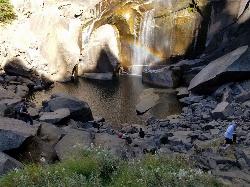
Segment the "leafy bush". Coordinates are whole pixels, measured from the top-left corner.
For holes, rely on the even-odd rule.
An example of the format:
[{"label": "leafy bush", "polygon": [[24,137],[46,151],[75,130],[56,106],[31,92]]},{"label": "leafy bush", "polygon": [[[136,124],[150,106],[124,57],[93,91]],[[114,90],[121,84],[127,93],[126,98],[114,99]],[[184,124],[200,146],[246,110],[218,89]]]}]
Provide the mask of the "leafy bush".
[{"label": "leafy bush", "polygon": [[13,7],[10,3],[9,0],[0,0],[0,23],[7,23],[16,18],[16,16],[14,12]]},{"label": "leafy bush", "polygon": [[157,186],[222,186],[213,177],[197,169],[193,169],[187,161],[181,158],[169,158],[157,156],[147,156],[141,160],[123,161],[113,156],[111,153],[104,150],[92,150],[90,151],[86,151],[79,156],[63,162],[48,166],[30,165],[21,170],[14,171],[0,178],[0,186],[11,187],[27,187],[31,186],[38,187],[59,187],[63,186],[67,187],[92,186],[106,186],[115,187],[124,186],[137,187],[146,186],[150,187]]}]

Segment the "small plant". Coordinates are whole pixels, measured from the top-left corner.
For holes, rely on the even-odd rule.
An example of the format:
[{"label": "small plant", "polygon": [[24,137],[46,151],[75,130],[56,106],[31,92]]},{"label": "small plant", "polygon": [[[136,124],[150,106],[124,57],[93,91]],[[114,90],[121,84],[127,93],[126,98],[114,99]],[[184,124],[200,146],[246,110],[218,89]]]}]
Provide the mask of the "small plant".
[{"label": "small plant", "polygon": [[189,6],[187,9],[189,13],[194,13],[195,11],[194,7]]},{"label": "small plant", "polygon": [[9,0],[0,0],[0,23],[8,23],[16,18],[16,16],[14,12],[13,7],[10,3]]}]

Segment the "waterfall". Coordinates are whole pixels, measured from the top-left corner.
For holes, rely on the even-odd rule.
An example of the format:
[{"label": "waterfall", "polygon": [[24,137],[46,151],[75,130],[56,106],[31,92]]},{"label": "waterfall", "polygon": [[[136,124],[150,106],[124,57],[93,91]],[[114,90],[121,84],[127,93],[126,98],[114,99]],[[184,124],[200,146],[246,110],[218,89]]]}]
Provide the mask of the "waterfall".
[{"label": "waterfall", "polygon": [[146,12],[143,20],[140,24],[140,29],[138,37],[135,40],[133,48],[132,64],[132,68],[131,73],[134,75],[140,75],[142,74],[143,66],[147,66],[149,62],[155,61],[155,57],[151,51],[152,51],[154,44],[154,40],[155,36],[154,29],[155,27],[154,10],[149,10],[151,11]]},{"label": "waterfall", "polygon": [[95,22],[94,20],[93,23],[88,26],[83,33],[82,37],[83,35],[83,44],[85,44],[85,45],[89,43],[90,37],[93,31]]}]

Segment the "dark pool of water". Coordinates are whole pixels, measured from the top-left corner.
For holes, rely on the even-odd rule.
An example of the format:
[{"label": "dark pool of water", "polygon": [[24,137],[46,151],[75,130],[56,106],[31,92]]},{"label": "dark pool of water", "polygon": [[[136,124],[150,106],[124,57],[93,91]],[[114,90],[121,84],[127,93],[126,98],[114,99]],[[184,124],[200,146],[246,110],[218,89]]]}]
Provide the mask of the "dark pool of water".
[{"label": "dark pool of water", "polygon": [[[136,105],[139,101],[139,97],[143,90],[148,88],[147,86],[143,85],[140,77],[128,76],[121,76],[120,78],[115,80],[109,81],[101,81],[81,79],[76,83],[56,83],[54,88],[47,91],[39,92],[33,94],[32,99],[37,105],[41,105],[43,100],[48,100],[51,94],[58,93],[65,93],[78,98],[81,100],[86,101],[90,105],[92,112],[94,116],[103,117],[109,122],[113,125],[120,125],[125,123],[134,124],[145,124],[145,118],[136,114]],[[180,108],[176,98],[173,94],[169,94],[159,108],[151,111],[157,116],[163,118],[169,115],[175,114],[180,112]]]}]

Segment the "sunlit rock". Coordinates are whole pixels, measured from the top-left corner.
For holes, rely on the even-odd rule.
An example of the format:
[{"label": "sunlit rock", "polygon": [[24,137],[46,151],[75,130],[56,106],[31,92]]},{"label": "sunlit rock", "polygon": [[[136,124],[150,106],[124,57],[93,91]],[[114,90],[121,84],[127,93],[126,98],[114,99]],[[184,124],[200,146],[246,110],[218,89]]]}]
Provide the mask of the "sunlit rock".
[{"label": "sunlit rock", "polygon": [[56,1],[48,0],[42,0],[36,1],[32,0],[24,1],[11,0],[14,6],[18,16],[18,20],[6,28],[1,28],[0,33],[4,40],[0,39],[0,59],[3,64],[9,59],[18,56],[25,64],[29,68],[35,69],[39,74],[43,74],[51,79],[61,81],[69,80],[74,66],[79,63],[80,56],[83,60],[79,67],[81,75],[85,72],[105,73],[114,71],[117,64],[121,64],[125,70],[131,70],[133,74],[141,74],[143,67],[154,64],[161,63],[167,63],[171,57],[187,56],[200,53],[203,49],[206,38],[207,24],[206,20],[209,20],[209,10],[206,9],[206,0],[200,1],[196,6],[200,9],[190,8],[190,0],[176,1],[172,0],[132,1],[107,0],[109,1],[95,0]]},{"label": "sunlit rock", "polygon": [[104,73],[113,72],[115,68],[116,68],[120,61],[120,48],[119,33],[116,27],[107,24],[100,27],[94,31],[91,35],[89,39],[88,45],[84,44],[83,45],[83,59],[81,63],[79,65],[79,75],[83,75],[85,73]]}]

